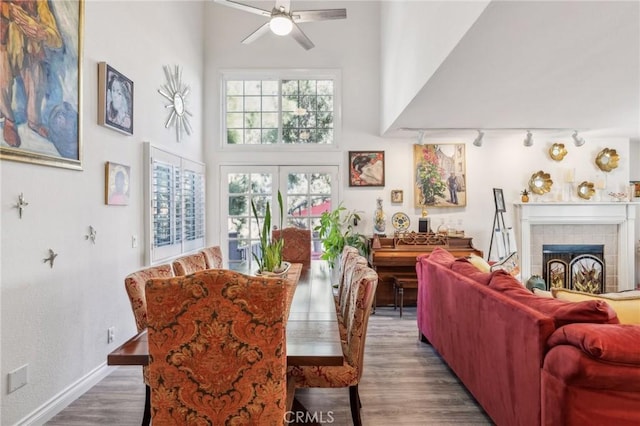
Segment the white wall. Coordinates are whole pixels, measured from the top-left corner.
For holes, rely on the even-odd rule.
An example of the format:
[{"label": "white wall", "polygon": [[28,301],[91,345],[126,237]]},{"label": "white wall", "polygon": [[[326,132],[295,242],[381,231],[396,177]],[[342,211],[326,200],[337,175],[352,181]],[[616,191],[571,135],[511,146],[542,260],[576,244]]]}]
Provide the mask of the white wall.
[{"label": "white wall", "polygon": [[[203,24],[203,2],[137,2],[87,1],[85,7],[82,114],[84,152],[83,172],[5,161],[1,162],[1,325],[1,385],[2,405],[1,424],[37,423],[45,419],[68,387],[91,373],[101,374],[107,354],[135,333],[135,325],[123,283],[124,276],[143,266],[144,235],[143,180],[143,141],[148,141],[197,160],[202,160]],[[97,64],[104,60],[134,81],[134,136],[127,136],[97,125]],[[165,81],[162,65],[180,65],[183,69],[183,80],[192,87],[188,100],[194,134],[178,146],[173,130],[164,129],[167,112],[164,99],[156,91]],[[104,164],[106,160],[131,165],[131,202],[129,206],[104,206]],[[7,372],[28,363],[29,384],[7,395]],[[21,221],[14,206],[21,192],[29,203]],[[58,253],[53,269],[43,262],[50,247]],[[91,224],[98,232],[95,246],[84,238]],[[115,343],[107,345],[107,327],[116,327]],[[139,236],[140,246],[132,248],[131,235]]]}]

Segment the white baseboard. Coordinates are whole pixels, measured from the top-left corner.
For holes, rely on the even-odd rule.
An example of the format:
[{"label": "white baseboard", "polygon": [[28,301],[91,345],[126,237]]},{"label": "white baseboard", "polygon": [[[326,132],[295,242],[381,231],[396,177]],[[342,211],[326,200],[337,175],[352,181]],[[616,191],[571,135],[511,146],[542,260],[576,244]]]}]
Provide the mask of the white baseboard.
[{"label": "white baseboard", "polygon": [[59,393],[53,397],[37,409],[16,423],[15,426],[40,426],[51,419],[57,414],[99,382],[113,371],[112,367],[107,366],[106,361]]}]

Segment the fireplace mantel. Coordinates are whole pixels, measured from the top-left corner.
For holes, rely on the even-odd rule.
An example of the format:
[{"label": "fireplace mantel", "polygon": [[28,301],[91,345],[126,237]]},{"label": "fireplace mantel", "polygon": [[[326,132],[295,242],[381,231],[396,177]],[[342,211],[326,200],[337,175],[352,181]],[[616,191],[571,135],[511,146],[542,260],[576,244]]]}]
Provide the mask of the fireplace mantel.
[{"label": "fireplace mantel", "polygon": [[633,290],[635,286],[635,269],[634,246],[636,207],[639,203],[631,202],[568,202],[530,203],[514,203],[517,223],[519,227],[517,231],[520,263],[522,276],[525,281],[531,274],[531,225],[577,225],[606,224],[617,225],[618,241],[618,255],[617,259],[618,275],[618,290]]}]

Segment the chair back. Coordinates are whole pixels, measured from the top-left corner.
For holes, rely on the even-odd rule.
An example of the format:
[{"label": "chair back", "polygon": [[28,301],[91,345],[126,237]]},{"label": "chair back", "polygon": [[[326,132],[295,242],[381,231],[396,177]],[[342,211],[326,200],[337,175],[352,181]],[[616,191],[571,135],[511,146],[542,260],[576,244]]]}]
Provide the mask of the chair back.
[{"label": "chair back", "polygon": [[175,259],[172,264],[173,266],[175,276],[182,276],[191,274],[200,271],[207,269],[205,258],[205,256],[200,252]]},{"label": "chair back", "polygon": [[206,269],[219,269],[223,268],[223,258],[220,246],[213,246],[202,249],[201,252],[205,258]]},{"label": "chair back", "polygon": [[145,294],[145,285],[146,281],[152,278],[165,278],[174,276],[173,270],[170,264],[155,266],[146,268],[130,274],[124,278],[125,288],[129,297],[137,327],[138,332],[147,328],[147,306]]},{"label": "chair back", "polygon": [[345,245],[340,255],[338,266],[338,286],[341,286],[344,279],[344,273],[345,265],[349,256],[358,255],[360,251],[354,247],[349,245]]},{"label": "chair back", "polygon": [[284,240],[283,255],[283,260],[294,263],[301,263],[306,266],[310,265],[311,259],[311,231],[308,229],[301,229],[293,227],[288,227],[281,230],[272,230],[272,238],[277,239],[281,238]]},{"label": "chair back", "polygon": [[148,309],[149,369],[152,421],[153,425],[230,424],[247,424],[282,425],[285,417],[286,402],[285,285],[282,279],[254,277],[223,269],[210,269],[186,276],[148,281],[146,287]]},{"label": "chair back", "polygon": [[354,279],[357,278],[354,273],[357,266],[368,266],[368,263],[366,259],[358,253],[354,254],[350,251],[347,255],[347,258],[344,265],[342,284],[339,288],[338,299],[338,313],[343,317],[345,316],[350,293],[352,290]]},{"label": "chair back", "polygon": [[356,265],[354,269],[351,286],[351,290],[349,294],[346,309],[346,314],[343,318],[346,331],[346,342],[343,342],[343,346],[346,362],[357,369],[357,376],[359,381],[363,373],[365,343],[368,323],[372,307],[373,298],[378,284],[378,275],[374,270],[366,266],[360,265]]}]

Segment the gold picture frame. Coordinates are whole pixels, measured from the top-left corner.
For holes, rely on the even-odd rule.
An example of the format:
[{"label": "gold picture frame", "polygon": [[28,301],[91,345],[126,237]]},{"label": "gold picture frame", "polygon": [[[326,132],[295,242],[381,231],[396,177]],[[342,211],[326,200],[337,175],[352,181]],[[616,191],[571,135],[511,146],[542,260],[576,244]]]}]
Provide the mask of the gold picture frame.
[{"label": "gold picture frame", "polygon": [[403,190],[392,190],[391,193],[391,203],[403,203]]},{"label": "gold picture frame", "polygon": [[[24,53],[24,59],[13,68],[14,74],[2,79],[8,82],[8,87],[0,89],[9,94],[13,106],[9,111],[10,117],[4,117],[0,142],[0,159],[78,170],[82,170],[82,58],[84,15],[84,0],[58,2],[39,0],[36,13],[23,8],[31,2],[7,2],[7,8],[19,8],[9,16],[27,16],[39,22],[46,37],[39,33],[33,40],[24,37],[34,54]],[[19,82],[29,78],[36,87],[27,94],[26,90],[18,90]],[[22,46],[25,40],[14,41],[14,46]],[[21,32],[9,32],[9,39]],[[45,76],[40,72],[44,68],[48,69]],[[46,49],[47,55],[41,54]],[[22,23],[16,22],[18,28]]]}]

